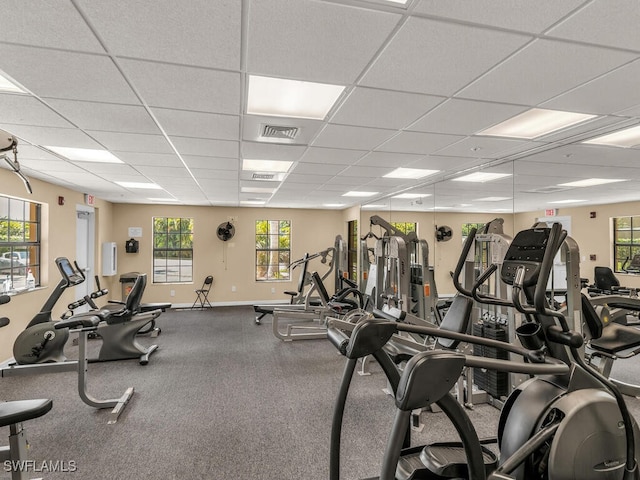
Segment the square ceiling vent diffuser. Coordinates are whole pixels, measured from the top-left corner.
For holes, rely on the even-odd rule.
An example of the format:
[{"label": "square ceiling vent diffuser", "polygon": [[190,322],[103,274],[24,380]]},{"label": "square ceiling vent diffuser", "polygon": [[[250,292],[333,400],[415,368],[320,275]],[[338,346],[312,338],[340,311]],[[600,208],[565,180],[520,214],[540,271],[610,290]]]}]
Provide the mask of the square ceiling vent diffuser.
[{"label": "square ceiling vent diffuser", "polygon": [[276,139],[290,140],[294,140],[299,131],[298,127],[288,126],[266,125],[262,125],[261,134],[260,136],[263,138]]}]

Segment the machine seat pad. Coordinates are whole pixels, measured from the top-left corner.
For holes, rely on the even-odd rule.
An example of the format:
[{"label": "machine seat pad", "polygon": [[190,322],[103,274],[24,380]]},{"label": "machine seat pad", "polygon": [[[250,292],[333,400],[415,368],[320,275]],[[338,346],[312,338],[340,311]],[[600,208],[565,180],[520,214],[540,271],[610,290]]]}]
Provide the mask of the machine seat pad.
[{"label": "machine seat pad", "polygon": [[0,403],[0,426],[2,427],[18,423],[43,416],[52,408],[52,399],[34,399],[30,400],[9,401]]},{"label": "machine seat pad", "polygon": [[634,327],[622,325],[615,323],[611,323],[603,329],[603,333],[601,337],[597,339],[591,340],[590,345],[593,349],[610,354],[615,354],[615,353],[640,346],[640,330]]},{"label": "machine seat pad", "polygon": [[146,312],[155,310],[159,309],[163,312],[164,312],[172,307],[172,304],[168,302],[159,302],[157,303],[146,303],[140,304],[140,311],[142,312]]}]

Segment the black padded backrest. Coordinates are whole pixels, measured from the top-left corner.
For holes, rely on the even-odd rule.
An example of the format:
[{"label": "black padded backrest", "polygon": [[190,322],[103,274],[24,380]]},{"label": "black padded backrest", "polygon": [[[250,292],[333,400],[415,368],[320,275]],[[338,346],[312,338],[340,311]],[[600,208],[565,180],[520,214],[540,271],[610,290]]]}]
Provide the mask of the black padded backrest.
[{"label": "black padded backrest", "polygon": [[596,288],[603,290],[610,290],[614,287],[620,286],[620,284],[610,267],[596,266],[594,269],[594,283]]},{"label": "black padded backrest", "polygon": [[306,253],[305,254],[302,260],[302,265],[300,275],[299,277],[297,290],[299,294],[303,292],[307,273],[309,260],[308,261],[309,255],[310,254]]},{"label": "black padded backrest", "polygon": [[128,296],[127,295],[125,306],[128,311],[133,312],[137,312],[139,308],[144,291],[146,287],[147,278],[146,274],[139,274]]},{"label": "black padded backrest", "polygon": [[[457,294],[454,298],[452,303],[440,324],[439,329],[459,333],[466,333],[468,329],[471,316],[471,312],[473,304],[473,300],[465,296]],[[439,347],[452,350],[458,347],[460,341],[446,338],[438,338],[437,343]]]},{"label": "black padded backrest", "polygon": [[312,272],[312,276],[314,284],[323,302],[326,304],[331,300],[321,278],[317,272]]},{"label": "black padded backrest", "polygon": [[203,285],[202,290],[210,290],[211,286],[213,282],[213,276],[210,275],[205,278]]},{"label": "black padded backrest", "polygon": [[594,307],[591,303],[588,298],[585,294],[581,294],[581,305],[583,317],[585,324],[589,331],[592,339],[599,339],[602,335],[604,326],[602,321],[596,311]]}]

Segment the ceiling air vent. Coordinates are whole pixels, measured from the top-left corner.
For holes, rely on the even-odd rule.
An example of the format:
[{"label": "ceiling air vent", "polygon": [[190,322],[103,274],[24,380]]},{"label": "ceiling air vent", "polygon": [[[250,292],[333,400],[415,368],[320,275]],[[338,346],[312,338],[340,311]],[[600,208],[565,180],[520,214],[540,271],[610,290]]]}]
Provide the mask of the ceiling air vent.
[{"label": "ceiling air vent", "polygon": [[293,140],[296,136],[299,130],[297,127],[268,125],[263,125],[261,137],[266,138],[271,138]]},{"label": "ceiling air vent", "polygon": [[530,190],[525,191],[525,193],[538,193],[545,194],[554,193],[566,190],[568,189],[567,187],[557,186],[550,186],[548,187],[543,187],[538,189]]},{"label": "ceiling air vent", "polygon": [[272,180],[275,178],[275,174],[271,173],[253,173],[252,175],[252,179],[255,180]]}]

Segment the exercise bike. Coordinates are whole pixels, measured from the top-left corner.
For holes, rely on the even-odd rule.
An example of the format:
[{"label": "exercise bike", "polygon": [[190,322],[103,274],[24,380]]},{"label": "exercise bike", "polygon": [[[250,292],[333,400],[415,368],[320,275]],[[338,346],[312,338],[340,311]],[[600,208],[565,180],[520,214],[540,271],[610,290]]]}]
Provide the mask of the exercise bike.
[{"label": "exercise bike", "polygon": [[[64,320],[53,322],[51,316],[52,310],[64,291],[68,288],[84,282],[84,277],[80,271],[72,266],[68,259],[61,257],[54,260],[62,278],[49,297],[39,313],[35,315],[24,331],[17,337],[13,347],[14,361],[0,368],[1,377],[25,375],[43,373],[76,372],[78,376],[78,393],[84,403],[97,409],[112,408],[108,423],[115,423],[134,393],[133,387],[129,387],[119,398],[100,400],[95,398],[87,392],[88,357],[86,347],[88,334],[96,330],[103,321],[99,316],[88,313],[73,316]],[[70,332],[78,332],[78,360],[67,360],[64,354],[64,347]]]},{"label": "exercise bike", "polygon": [[[463,289],[458,279],[475,235],[475,228],[468,237],[454,275],[454,283],[458,291],[482,303],[510,306],[524,314],[527,320],[517,331],[523,347],[489,339],[378,319],[364,320],[348,335],[337,329],[330,329],[329,339],[348,359],[334,412],[331,440],[330,480],[338,480],[341,427],[347,394],[357,359],[370,353],[379,361],[395,393],[396,415],[382,463],[380,480],[450,479],[529,480],[639,480],[636,439],[640,433],[616,387],[584,362],[580,350],[583,343],[583,335],[570,329],[564,315],[548,307],[546,289],[554,257],[567,237],[558,223],[551,228],[536,227],[521,232],[514,238],[506,254],[500,273],[502,280],[514,287],[511,301],[479,294],[480,286],[498,269],[494,264],[477,279],[471,291]],[[523,383],[508,397],[500,416],[497,442],[499,457],[481,443],[467,414],[449,392],[466,366],[491,370],[530,374],[532,378]],[[423,351],[409,360],[401,376],[382,347],[396,332],[409,332],[460,340],[474,344],[498,348],[523,357],[526,361],[499,360],[447,351]],[[410,447],[409,421],[412,410],[429,406],[437,404],[449,418],[461,438],[461,442]]]}]

